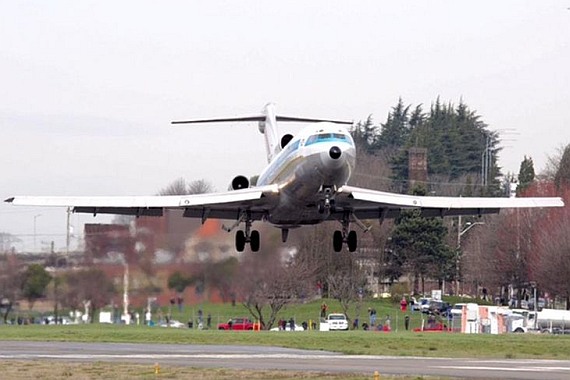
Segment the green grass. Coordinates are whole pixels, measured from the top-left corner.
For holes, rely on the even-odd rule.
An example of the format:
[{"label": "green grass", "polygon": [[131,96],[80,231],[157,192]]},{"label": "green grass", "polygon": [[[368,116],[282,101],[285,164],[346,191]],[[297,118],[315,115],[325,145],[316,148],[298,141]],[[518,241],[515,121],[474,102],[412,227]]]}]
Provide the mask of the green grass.
[{"label": "green grass", "polygon": [[504,335],[474,335],[451,333],[414,333],[410,332],[386,333],[368,331],[328,332],[309,331],[301,332],[248,332],[180,329],[138,326],[105,325],[94,324],[88,325],[53,326],[32,325],[22,326],[0,326],[0,336],[5,340],[96,342],[175,343],[188,344],[266,345],[340,352],[350,354],[405,356],[462,357],[558,359],[570,359],[570,337],[564,336],[512,334]]},{"label": "green grass", "polygon": [[[452,333],[413,333],[404,329],[404,314],[388,300],[372,300],[362,302],[360,306],[360,323],[368,320],[367,309],[372,306],[377,310],[380,323],[389,314],[391,318],[392,332],[386,333],[370,331],[326,332],[313,331],[297,332],[254,332],[216,331],[217,322],[226,322],[229,317],[248,316],[247,310],[240,304],[205,304],[186,307],[180,312],[176,307],[172,308],[173,318],[183,322],[196,319],[199,306],[203,309],[205,319],[209,312],[212,316],[212,330],[180,329],[140,326],[102,325],[98,324],[59,326],[30,325],[20,326],[0,325],[0,339],[12,340],[98,342],[178,343],[183,344],[227,344],[266,345],[340,352],[350,354],[409,356],[511,358],[559,359],[570,359],[570,336],[532,335],[528,334],[480,335]],[[307,303],[287,306],[277,317],[287,319],[294,317],[299,325],[302,321],[318,320],[322,299]],[[423,316],[419,313],[408,313],[411,318],[411,328],[420,326]],[[329,306],[329,312],[342,311],[336,300],[324,300]],[[348,314],[353,318],[357,315],[354,304]],[[162,312],[166,314],[169,308],[163,308]]]}]

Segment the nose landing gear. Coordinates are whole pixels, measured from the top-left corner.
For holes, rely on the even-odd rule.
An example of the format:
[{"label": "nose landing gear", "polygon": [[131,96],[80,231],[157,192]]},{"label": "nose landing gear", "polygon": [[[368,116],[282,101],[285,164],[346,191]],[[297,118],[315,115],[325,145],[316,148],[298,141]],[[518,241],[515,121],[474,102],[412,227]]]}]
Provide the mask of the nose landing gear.
[{"label": "nose landing gear", "polygon": [[335,210],[335,201],[332,197],[333,193],[334,195],[334,190],[332,186],[323,186],[322,190],[320,191],[324,194],[324,199],[320,200],[317,205],[318,213],[323,214],[326,212],[334,212]]}]

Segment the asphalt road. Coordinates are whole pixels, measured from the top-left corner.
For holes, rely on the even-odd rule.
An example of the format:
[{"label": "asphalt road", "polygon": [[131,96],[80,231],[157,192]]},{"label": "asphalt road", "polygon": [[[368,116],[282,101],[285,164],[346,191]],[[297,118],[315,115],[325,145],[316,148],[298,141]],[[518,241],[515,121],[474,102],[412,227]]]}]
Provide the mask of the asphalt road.
[{"label": "asphalt road", "polygon": [[328,352],[281,348],[277,347],[241,346],[182,345],[46,342],[29,342],[1,341],[0,346],[0,360],[54,360],[80,362],[92,362],[96,361],[153,364],[200,367],[212,367],[257,370],[274,369],[302,371],[342,372],[373,374],[375,370],[381,374],[420,375],[431,375],[470,378],[499,379],[540,379],[565,380],[570,378],[570,360],[545,360],[467,359],[344,355]]}]

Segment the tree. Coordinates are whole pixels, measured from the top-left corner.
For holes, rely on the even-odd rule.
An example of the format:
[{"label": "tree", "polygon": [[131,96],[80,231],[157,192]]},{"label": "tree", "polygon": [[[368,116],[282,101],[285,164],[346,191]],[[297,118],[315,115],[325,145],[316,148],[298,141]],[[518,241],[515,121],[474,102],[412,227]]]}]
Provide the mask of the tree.
[{"label": "tree", "polygon": [[305,262],[292,257],[283,258],[275,249],[271,254],[269,250],[262,254],[250,255],[243,258],[236,284],[237,295],[250,313],[267,331],[274,325],[277,314],[284,307],[295,300],[302,299],[310,296],[314,287],[314,277],[312,272]]},{"label": "tree", "polygon": [[206,265],[206,273],[205,277],[208,279],[207,287],[210,286],[217,289],[224,302],[226,302],[231,299],[235,290],[236,274],[239,269],[239,263],[236,257],[231,257],[224,260],[217,262],[208,261]]},{"label": "tree", "polygon": [[[355,300],[359,299],[359,293],[363,292],[367,282],[366,273],[355,255],[351,255],[345,252],[338,254],[337,252],[334,262],[336,269],[327,276],[327,281],[331,297],[339,301],[344,313],[349,321],[352,319],[348,313],[350,306]],[[360,305],[357,303],[356,314],[358,315],[360,311]]]},{"label": "tree", "polygon": [[162,196],[175,195],[181,195],[200,194],[210,192],[212,191],[212,185],[205,180],[197,180],[187,183],[185,179],[181,178],[178,178],[162,189],[157,194]]},{"label": "tree", "polygon": [[535,178],[535,174],[533,162],[532,158],[524,156],[524,158],[521,164],[519,172],[518,179],[519,184],[518,184],[516,192],[518,197],[527,189],[528,189],[533,182]]},{"label": "tree", "polygon": [[373,116],[369,115],[365,122],[360,121],[352,128],[350,132],[357,148],[360,152],[370,153],[373,149],[377,138],[376,133],[377,128],[373,124],[372,117]]},{"label": "tree", "polygon": [[63,284],[64,288],[62,292],[62,306],[78,309],[83,307],[85,303],[89,303],[89,309],[90,321],[93,322],[96,312],[101,308],[111,303],[112,297],[116,294],[116,290],[111,281],[101,269],[97,268],[91,268],[69,272],[65,274]]},{"label": "tree", "polygon": [[[388,265],[391,269],[393,278],[396,273],[410,273],[414,278],[414,291],[418,292],[420,279],[422,282],[422,294],[423,292],[423,281],[428,275],[438,279],[440,283],[454,276],[453,265],[454,251],[447,245],[445,240],[448,230],[441,218],[430,218],[422,217],[420,210],[407,210],[401,212],[395,222],[395,228],[392,234],[389,249],[391,253],[388,257],[391,261]],[[418,186],[411,191],[416,195],[425,195],[425,188]]]},{"label": "tree", "polygon": [[566,186],[566,185],[570,185],[570,144],[565,147],[565,148],[560,160],[554,179],[556,186],[560,189]]},{"label": "tree", "polygon": [[0,257],[0,297],[2,298],[0,301],[0,308],[3,308],[3,315],[4,323],[7,323],[8,316],[16,299],[19,299],[19,294],[21,290],[22,276],[22,270],[23,264],[16,254],[8,253]]},{"label": "tree", "polygon": [[[411,105],[406,106],[401,98],[399,98],[397,105],[393,107],[387,118],[387,121],[381,125],[381,131],[376,144],[378,149],[388,149],[392,150],[401,148],[405,145],[409,135],[410,130],[409,117],[409,109]],[[414,122],[419,122],[421,116],[414,112]]]},{"label": "tree", "polygon": [[5,253],[14,250],[14,243],[18,243],[22,240],[8,233],[0,232],[0,252]]},{"label": "tree", "polygon": [[180,271],[176,271],[169,276],[167,285],[169,289],[174,290],[178,293],[183,293],[185,289],[189,286],[193,285],[195,283],[195,279],[192,277],[183,275]]},{"label": "tree", "polygon": [[45,296],[47,286],[50,282],[52,278],[47,272],[44,267],[38,264],[31,264],[23,274],[22,283],[22,295],[25,297],[29,304],[29,308],[32,309],[36,300]]},{"label": "tree", "polygon": [[[446,183],[457,181],[466,176],[470,176],[481,180],[482,187],[477,195],[500,195],[500,169],[497,164],[499,149],[499,142],[497,133],[488,130],[487,126],[475,112],[471,110],[462,100],[456,108],[451,104],[443,104],[439,98],[432,104],[428,114],[424,114],[420,105],[409,115],[410,106],[404,106],[400,99],[397,106],[393,108],[385,124],[387,132],[397,130],[396,125],[402,132],[403,140],[389,140],[400,142],[391,160],[394,181],[399,184],[404,183],[408,180],[408,150],[413,147],[422,147],[428,149],[428,174],[431,182],[442,182]],[[378,141],[388,140],[379,136]],[[406,186],[399,186],[400,189],[406,190]]]}]

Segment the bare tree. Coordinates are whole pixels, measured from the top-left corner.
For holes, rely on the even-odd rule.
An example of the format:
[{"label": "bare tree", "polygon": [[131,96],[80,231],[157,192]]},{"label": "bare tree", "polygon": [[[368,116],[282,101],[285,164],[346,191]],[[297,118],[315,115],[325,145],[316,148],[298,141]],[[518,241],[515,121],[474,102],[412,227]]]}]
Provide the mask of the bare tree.
[{"label": "bare tree", "polygon": [[346,252],[337,253],[335,271],[328,274],[327,280],[330,291],[331,297],[338,300],[347,318],[351,321],[348,311],[350,307],[356,300],[360,300],[359,294],[362,294],[366,285],[366,274],[355,255],[350,254]]},{"label": "bare tree", "polygon": [[85,301],[89,301],[91,323],[93,322],[96,311],[105,306],[111,303],[112,298],[116,292],[114,287],[111,281],[101,269],[95,268],[91,268],[78,271],[68,272],[64,278],[64,288],[61,293],[61,302],[63,306],[77,309],[82,307]]},{"label": "bare tree", "polygon": [[274,325],[276,317],[279,311],[288,304],[302,298],[308,297],[312,291],[312,283],[313,274],[306,264],[293,258],[282,260],[279,253],[273,250],[273,253],[256,254],[245,257],[240,267],[238,283],[238,296],[254,318],[266,329],[270,329]]},{"label": "bare tree", "polygon": [[158,195],[166,196],[169,195],[180,195],[199,194],[206,193],[212,191],[213,187],[210,183],[203,179],[193,181],[189,183],[183,178],[178,178],[162,189],[158,193]]},{"label": "bare tree", "polygon": [[23,264],[19,258],[14,254],[7,254],[0,257],[0,294],[2,307],[4,308],[3,315],[4,323],[7,323],[8,316],[15,301],[20,295],[20,286],[22,279]]},{"label": "bare tree", "polygon": [[[561,209],[549,210],[547,215],[541,219],[540,226],[538,229],[538,242],[536,250],[540,252],[540,256],[537,256],[535,261],[534,272],[535,279],[540,290],[549,293],[554,298],[559,297],[565,300],[566,308],[570,310],[570,210],[567,206]],[[567,205],[570,200],[570,187],[567,186],[560,191]]]},{"label": "bare tree", "polygon": [[0,252],[5,253],[16,250],[15,249],[13,244],[21,242],[21,239],[18,238],[13,235],[8,233],[0,232]]}]

